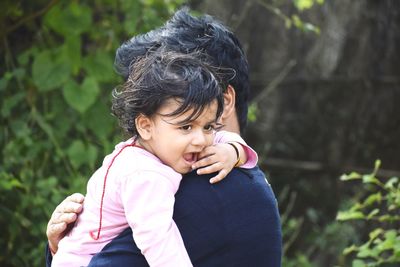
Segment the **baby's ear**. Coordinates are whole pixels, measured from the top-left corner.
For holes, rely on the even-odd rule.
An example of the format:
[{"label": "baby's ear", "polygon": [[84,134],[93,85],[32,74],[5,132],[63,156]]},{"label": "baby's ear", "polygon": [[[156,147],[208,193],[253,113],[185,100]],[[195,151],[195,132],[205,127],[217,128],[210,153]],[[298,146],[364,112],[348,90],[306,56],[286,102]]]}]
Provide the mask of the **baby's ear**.
[{"label": "baby's ear", "polygon": [[152,136],[152,128],[153,124],[152,120],[148,117],[142,114],[135,119],[136,130],[137,129],[139,136],[144,140],[150,140]]}]

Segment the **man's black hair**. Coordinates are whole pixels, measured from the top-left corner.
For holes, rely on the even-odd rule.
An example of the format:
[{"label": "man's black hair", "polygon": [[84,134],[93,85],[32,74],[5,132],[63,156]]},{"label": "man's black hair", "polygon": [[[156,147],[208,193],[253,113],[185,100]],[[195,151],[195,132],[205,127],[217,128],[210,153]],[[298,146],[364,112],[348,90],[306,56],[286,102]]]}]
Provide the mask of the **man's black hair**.
[{"label": "man's black hair", "polygon": [[[246,125],[247,120],[249,89],[249,73],[247,60],[239,41],[231,31],[211,16],[206,15],[199,17],[195,17],[189,14],[187,8],[177,11],[173,16],[164,26],[149,32],[145,34],[136,36],[126,42],[117,50],[115,62],[116,70],[126,78],[132,70],[133,63],[145,55],[159,49],[163,49],[185,53],[190,53],[197,50],[208,56],[203,60],[208,60],[211,65],[215,67],[225,69],[221,73],[221,78],[224,83],[229,84],[235,89],[236,95],[236,109],[240,130],[243,131]],[[225,70],[231,68],[231,72]]]}]

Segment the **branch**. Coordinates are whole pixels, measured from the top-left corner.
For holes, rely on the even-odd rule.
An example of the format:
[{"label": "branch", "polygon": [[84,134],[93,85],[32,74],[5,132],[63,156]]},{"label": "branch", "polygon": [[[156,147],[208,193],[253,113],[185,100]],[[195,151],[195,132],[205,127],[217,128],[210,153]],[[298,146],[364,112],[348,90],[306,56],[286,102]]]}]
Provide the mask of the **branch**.
[{"label": "branch", "polygon": [[290,236],[288,240],[283,243],[285,243],[283,246],[283,255],[287,255],[287,252],[289,249],[293,244],[296,240],[300,233],[304,222],[304,216],[303,216],[299,218],[298,223],[298,224],[295,230]]},{"label": "branch", "polygon": [[238,18],[235,24],[231,23],[233,24],[232,29],[235,32],[241,23],[243,22],[247,15],[250,8],[253,4],[253,2],[251,1],[247,1],[244,7],[243,7],[239,17]]},{"label": "branch", "polygon": [[279,17],[280,18],[285,22],[285,25],[287,25],[291,26],[291,20],[288,16],[283,13],[282,12],[279,8],[275,6],[265,2],[261,0],[256,1],[262,6]]},{"label": "branch", "polygon": [[47,6],[40,10],[27,16],[26,16],[19,21],[8,29],[5,34],[6,35],[14,31],[22,25],[31,20],[35,19],[35,18],[40,16],[45,13],[53,6],[58,3],[59,0],[51,0],[47,5]]},{"label": "branch", "polygon": [[[333,166],[321,162],[305,161],[294,160],[278,158],[268,158],[266,161],[266,166],[269,168],[281,168],[295,170],[315,172],[319,171],[330,170],[334,171],[338,173],[348,173],[354,171],[360,173],[371,173],[371,169],[362,167],[352,166]],[[376,175],[383,178],[400,177],[400,171],[396,170],[379,169]]]},{"label": "branch", "polygon": [[261,101],[269,96],[278,86],[285,78],[291,70],[296,64],[296,61],[292,59],[286,65],[282,71],[270,82],[267,87],[263,89],[261,93],[256,96],[252,102],[252,104],[256,105]]}]

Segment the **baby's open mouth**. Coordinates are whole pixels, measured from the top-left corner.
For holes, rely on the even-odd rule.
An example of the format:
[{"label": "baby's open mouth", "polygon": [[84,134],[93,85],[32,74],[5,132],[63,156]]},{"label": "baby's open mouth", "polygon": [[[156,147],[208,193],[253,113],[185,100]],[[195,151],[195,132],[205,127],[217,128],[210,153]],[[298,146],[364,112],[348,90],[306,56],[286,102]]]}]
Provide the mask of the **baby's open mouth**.
[{"label": "baby's open mouth", "polygon": [[183,157],[185,160],[186,161],[190,163],[193,163],[197,161],[198,153],[187,153],[183,155]]}]

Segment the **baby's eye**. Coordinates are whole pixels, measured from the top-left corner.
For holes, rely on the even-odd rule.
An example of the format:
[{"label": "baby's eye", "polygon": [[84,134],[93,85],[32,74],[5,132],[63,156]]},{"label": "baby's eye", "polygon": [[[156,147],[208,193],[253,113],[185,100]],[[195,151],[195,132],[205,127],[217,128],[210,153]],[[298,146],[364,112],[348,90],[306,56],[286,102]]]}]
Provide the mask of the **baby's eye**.
[{"label": "baby's eye", "polygon": [[186,125],[182,126],[179,128],[185,131],[191,130],[192,128],[192,126],[190,125]]},{"label": "baby's eye", "polygon": [[210,124],[205,126],[204,125],[204,130],[209,131],[214,131],[215,129],[214,125]]}]

